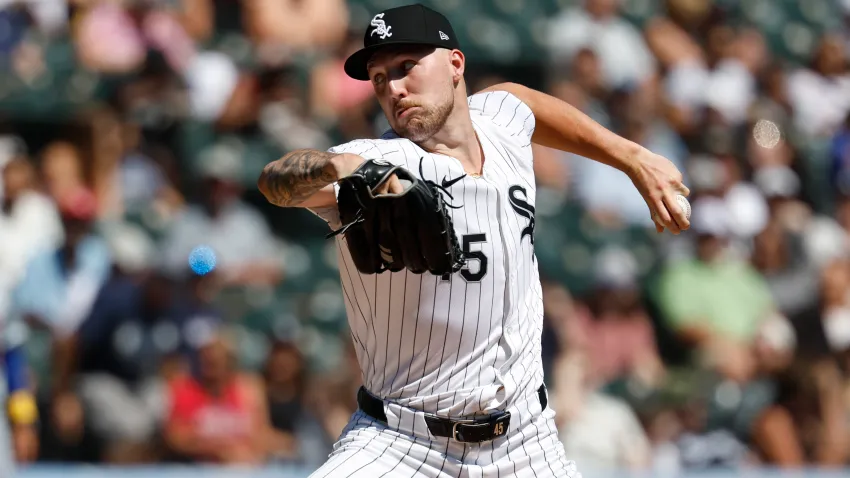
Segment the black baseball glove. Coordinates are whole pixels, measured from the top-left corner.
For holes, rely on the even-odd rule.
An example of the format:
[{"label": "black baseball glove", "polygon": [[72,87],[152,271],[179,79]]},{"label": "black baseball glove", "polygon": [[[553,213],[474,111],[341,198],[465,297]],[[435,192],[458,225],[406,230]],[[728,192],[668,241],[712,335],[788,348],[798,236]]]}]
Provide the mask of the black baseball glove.
[{"label": "black baseball glove", "polygon": [[[344,226],[328,235],[329,238],[344,233],[349,251],[358,270],[366,274],[383,273],[386,269],[394,272],[406,269],[418,274],[429,272],[438,276],[457,272],[465,263],[447,208],[456,207],[445,202],[442,193],[452,197],[446,189],[464,176],[443,182],[443,187],[431,181],[418,178],[405,169],[380,160],[367,160],[350,175],[338,180],[339,190],[337,199],[341,222]],[[394,173],[404,188],[403,192],[396,194],[376,194],[377,189],[388,180]],[[420,176],[422,176],[422,164],[420,160]]]}]

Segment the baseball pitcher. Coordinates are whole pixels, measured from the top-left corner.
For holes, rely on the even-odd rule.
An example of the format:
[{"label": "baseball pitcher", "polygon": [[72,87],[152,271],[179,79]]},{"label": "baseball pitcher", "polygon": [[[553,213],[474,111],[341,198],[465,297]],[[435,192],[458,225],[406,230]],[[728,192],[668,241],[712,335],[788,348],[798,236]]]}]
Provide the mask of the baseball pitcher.
[{"label": "baseball pitcher", "polygon": [[346,59],[345,72],[354,79],[370,82],[391,129],[378,139],[360,139],[324,151],[297,150],[266,166],[257,184],[269,202],[282,207],[305,207],[327,221],[336,243],[345,304],[364,384],[357,396],[359,406],[328,459],[312,477],[580,477],[572,457],[566,457],[558,436],[543,380],[541,361],[542,295],[534,251],[535,195],[532,143],[574,153],[624,171],[643,195],[658,232],[678,233],[690,226],[675,197],[688,194],[679,171],[668,160],[608,131],[565,102],[516,84],[499,84],[469,97],[464,77],[466,62],[449,20],[421,4],[388,9],[374,16],[364,34],[364,47]]}]

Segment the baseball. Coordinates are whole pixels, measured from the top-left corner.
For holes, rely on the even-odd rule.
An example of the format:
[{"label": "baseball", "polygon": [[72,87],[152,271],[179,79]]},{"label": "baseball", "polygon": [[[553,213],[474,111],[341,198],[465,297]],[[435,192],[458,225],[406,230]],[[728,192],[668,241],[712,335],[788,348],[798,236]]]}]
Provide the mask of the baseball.
[{"label": "baseball", "polygon": [[690,219],[691,213],[691,207],[689,202],[685,196],[681,195],[676,195],[676,199],[680,207],[684,212],[687,219]]},{"label": "baseball", "polygon": [[[691,214],[691,206],[687,198],[682,195],[676,195],[676,201],[681,209],[683,210],[687,219],[690,220]],[[653,213],[653,218],[657,218],[657,214]]]}]

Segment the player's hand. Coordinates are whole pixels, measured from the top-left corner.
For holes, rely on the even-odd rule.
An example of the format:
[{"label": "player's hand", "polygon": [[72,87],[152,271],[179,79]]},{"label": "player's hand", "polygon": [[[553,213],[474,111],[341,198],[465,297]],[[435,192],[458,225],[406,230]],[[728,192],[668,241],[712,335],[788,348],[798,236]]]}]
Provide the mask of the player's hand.
[{"label": "player's hand", "polygon": [[376,195],[391,194],[398,194],[404,191],[403,187],[398,179],[394,173],[389,179],[379,186],[375,192]]},{"label": "player's hand", "polygon": [[678,234],[690,227],[690,223],[685,213],[677,203],[676,196],[680,194],[686,197],[691,193],[683,182],[683,176],[673,163],[661,156],[643,149],[634,169],[629,173],[631,179],[647,203],[652,219],[656,226],[657,232],[661,233],[666,229],[674,234]]},{"label": "player's hand", "polygon": [[[356,170],[362,163],[366,161],[363,157],[355,154],[347,153],[342,153],[332,160],[336,171],[337,179],[348,176]],[[396,176],[392,175],[389,179],[379,186],[375,191],[375,195],[388,194],[397,194],[403,192],[404,188]]]}]

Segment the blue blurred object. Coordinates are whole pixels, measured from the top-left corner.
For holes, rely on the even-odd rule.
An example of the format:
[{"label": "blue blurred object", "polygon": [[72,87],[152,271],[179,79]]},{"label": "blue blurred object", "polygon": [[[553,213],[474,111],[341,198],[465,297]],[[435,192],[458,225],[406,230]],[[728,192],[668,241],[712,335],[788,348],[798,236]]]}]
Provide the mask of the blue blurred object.
[{"label": "blue blurred object", "polygon": [[831,167],[832,185],[839,194],[846,195],[850,195],[850,117],[848,117],[845,127],[834,136],[830,145]]},{"label": "blue blurred object", "polygon": [[216,255],[211,247],[203,245],[201,245],[194,248],[189,255],[189,265],[194,273],[200,275],[205,275],[215,269],[216,265]]},{"label": "blue blurred object", "polygon": [[31,27],[31,21],[26,11],[19,8],[7,8],[0,10],[0,57],[4,58],[10,55],[15,48],[23,39],[26,34],[27,28]]}]

